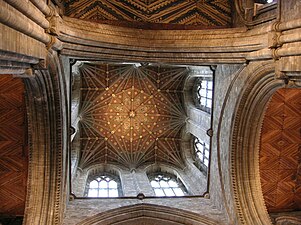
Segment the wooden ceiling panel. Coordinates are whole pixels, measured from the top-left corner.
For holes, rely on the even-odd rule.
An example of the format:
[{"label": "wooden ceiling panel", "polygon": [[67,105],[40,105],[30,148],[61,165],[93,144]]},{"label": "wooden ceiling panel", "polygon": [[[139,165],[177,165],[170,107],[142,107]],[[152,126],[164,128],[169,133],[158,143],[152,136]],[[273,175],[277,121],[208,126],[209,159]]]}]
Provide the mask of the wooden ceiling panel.
[{"label": "wooden ceiling panel", "polygon": [[0,204],[0,214],[15,216],[24,214],[26,193],[28,162],[27,154],[28,154],[26,138],[25,137],[27,133],[26,118],[26,111],[24,97],[24,86],[22,80],[17,78],[14,78],[10,75],[1,75],[0,78]]},{"label": "wooden ceiling panel", "polygon": [[301,200],[300,196],[301,192],[301,176],[300,172],[301,152],[301,136],[300,132],[301,124],[301,91],[298,89],[280,89],[273,96],[269,104],[264,118],[261,137],[260,160],[260,172],[262,188],[265,202],[269,212],[276,212],[300,210],[301,208]]},{"label": "wooden ceiling panel", "polygon": [[231,1],[227,0],[154,0],[150,1],[132,0],[77,0],[62,0],[59,2],[63,3],[65,11],[65,15],[72,17],[117,25],[128,26],[150,29],[198,29],[222,27],[229,27],[231,23]]},{"label": "wooden ceiling panel", "polygon": [[183,86],[183,82],[189,71],[184,67],[145,66],[139,65],[93,64],[85,63],[80,69],[82,78],[81,95],[80,124],[81,128],[81,148],[82,150],[79,164],[83,168],[98,163],[116,163],[129,168],[136,168],[145,163],[166,162],[179,167],[183,167],[183,160],[180,152],[180,132],[185,123],[186,115],[182,104]]}]

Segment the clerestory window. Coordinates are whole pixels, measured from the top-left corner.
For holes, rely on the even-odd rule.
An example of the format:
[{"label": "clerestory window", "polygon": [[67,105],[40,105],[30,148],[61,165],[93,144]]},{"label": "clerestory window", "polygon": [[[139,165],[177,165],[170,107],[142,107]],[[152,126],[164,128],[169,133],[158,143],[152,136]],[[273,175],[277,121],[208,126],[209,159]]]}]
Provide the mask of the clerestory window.
[{"label": "clerestory window", "polygon": [[121,190],[119,178],[105,174],[101,174],[103,175],[96,176],[89,182],[87,190],[87,197],[119,197],[121,194]]},{"label": "clerestory window", "polygon": [[196,166],[202,171],[206,173],[207,173],[209,164],[209,160],[210,150],[209,144],[205,143],[204,141],[200,140],[196,137],[194,139],[194,148],[196,159]]},{"label": "clerestory window", "polygon": [[206,112],[211,113],[212,104],[213,86],[213,82],[211,77],[208,77],[204,78],[198,78],[195,84],[194,93],[195,91],[194,95],[195,103],[197,107]]},{"label": "clerestory window", "polygon": [[158,197],[169,196],[167,197],[176,196],[183,196],[187,194],[187,191],[185,187],[181,181],[175,176],[171,174],[165,173],[157,173],[149,175],[149,179],[156,196]]}]

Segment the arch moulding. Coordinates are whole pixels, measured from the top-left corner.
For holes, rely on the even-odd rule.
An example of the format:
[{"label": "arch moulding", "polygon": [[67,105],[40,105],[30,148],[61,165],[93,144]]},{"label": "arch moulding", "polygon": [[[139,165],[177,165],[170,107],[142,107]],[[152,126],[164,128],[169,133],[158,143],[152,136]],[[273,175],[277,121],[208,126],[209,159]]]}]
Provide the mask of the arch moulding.
[{"label": "arch moulding", "polygon": [[68,170],[68,166],[66,162],[67,153],[67,147],[64,143],[64,139],[68,139],[68,125],[67,114],[68,104],[65,98],[66,94],[62,90],[66,90],[60,86],[65,85],[61,75],[62,73],[61,62],[56,52],[50,51],[47,59],[49,63],[47,69],[37,69],[34,76],[25,79],[27,107],[30,151],[29,149],[29,166],[26,203],[24,220],[23,224],[61,224],[64,209],[66,200],[66,174]]},{"label": "arch moulding", "polygon": [[242,71],[242,76],[251,77],[246,81],[247,86],[243,89],[237,102],[235,115],[232,121],[231,153],[230,157],[231,163],[231,173],[232,190],[234,198],[234,207],[237,217],[237,224],[257,225],[260,224],[272,224],[264,202],[260,181],[259,160],[259,148],[262,122],[266,106],[271,97],[277,89],[285,86],[284,81],[275,79],[274,63],[269,62],[248,71]]}]

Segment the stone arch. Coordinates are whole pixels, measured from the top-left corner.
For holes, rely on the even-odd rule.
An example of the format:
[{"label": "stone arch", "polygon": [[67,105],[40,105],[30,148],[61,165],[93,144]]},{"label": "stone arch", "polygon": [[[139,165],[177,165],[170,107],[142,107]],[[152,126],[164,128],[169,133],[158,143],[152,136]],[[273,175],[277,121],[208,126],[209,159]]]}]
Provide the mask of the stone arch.
[{"label": "stone arch", "polygon": [[47,58],[47,69],[37,69],[32,77],[24,79],[26,90],[29,137],[29,164],[26,205],[25,211],[24,224],[61,224],[66,200],[67,186],[67,178],[63,175],[68,171],[67,154],[68,146],[63,143],[69,138],[68,119],[66,118],[68,107],[66,99],[67,94],[62,92],[62,90],[67,91],[66,87],[66,82],[63,77],[62,62],[56,52],[49,51]]},{"label": "stone arch", "polygon": [[123,184],[123,178],[122,173],[127,170],[126,169],[119,165],[107,164],[96,164],[83,169],[82,170],[79,166],[77,169],[75,177],[72,182],[73,182],[72,189],[72,194],[73,194],[77,197],[84,197],[85,189],[86,191],[89,181],[89,177],[94,176],[98,174],[103,174],[101,173],[109,174],[116,178],[120,183],[122,190]]},{"label": "stone arch", "polygon": [[[173,175],[177,177],[183,184],[188,191],[189,195],[196,195],[200,196],[205,194],[204,193],[208,191],[207,183],[207,179],[199,170],[193,163],[191,159],[186,159],[185,166],[185,168],[177,168],[171,165],[164,163],[158,163],[149,165],[145,167],[145,172],[147,176],[150,174],[158,172],[168,173]],[[188,151],[187,149],[184,151]]]},{"label": "stone arch", "polygon": [[196,225],[213,225],[219,224],[218,222],[203,216],[183,210],[163,206],[148,204],[137,204],[135,205],[127,206],[116,209],[110,210],[90,217],[85,219],[76,225],[95,225],[99,224],[103,225],[110,224],[127,225],[131,224],[156,225],[162,224],[169,225],[178,225],[183,224],[187,225],[191,224]]},{"label": "stone arch", "polygon": [[272,224],[266,209],[262,193],[259,172],[259,147],[261,128],[264,112],[268,102],[275,91],[284,86],[284,81],[275,79],[273,63],[266,63],[258,67],[254,66],[252,70],[243,70],[240,75],[250,77],[246,82],[247,86],[244,87],[237,102],[235,116],[232,123],[231,152],[230,156],[231,164],[232,181],[235,208],[237,217],[237,223],[250,225],[265,224]]},{"label": "stone arch", "polygon": [[166,163],[155,163],[157,164],[152,164],[145,167],[145,170],[147,174],[156,172],[160,171],[170,173],[181,178],[182,181],[182,178],[180,174],[179,168],[177,168],[172,165],[170,165]]},{"label": "stone arch", "polygon": [[184,83],[184,88],[183,86],[184,92],[184,99],[186,111],[190,108],[192,107],[196,108],[193,98],[192,92],[195,85],[195,82],[201,77],[212,77],[213,79],[214,73],[211,67],[207,66],[200,66],[198,67],[191,67],[190,70],[189,74],[186,79]]}]

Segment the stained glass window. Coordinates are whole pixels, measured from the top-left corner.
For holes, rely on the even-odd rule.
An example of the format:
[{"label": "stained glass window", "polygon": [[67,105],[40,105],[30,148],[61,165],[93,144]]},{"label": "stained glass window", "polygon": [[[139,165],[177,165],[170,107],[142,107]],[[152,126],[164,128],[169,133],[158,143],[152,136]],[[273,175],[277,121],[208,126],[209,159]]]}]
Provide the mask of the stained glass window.
[{"label": "stained glass window", "polygon": [[149,175],[150,182],[153,189],[157,197],[170,196],[168,197],[175,196],[183,196],[187,194],[187,192],[182,182],[178,179],[174,175],[165,173],[157,173]]}]

